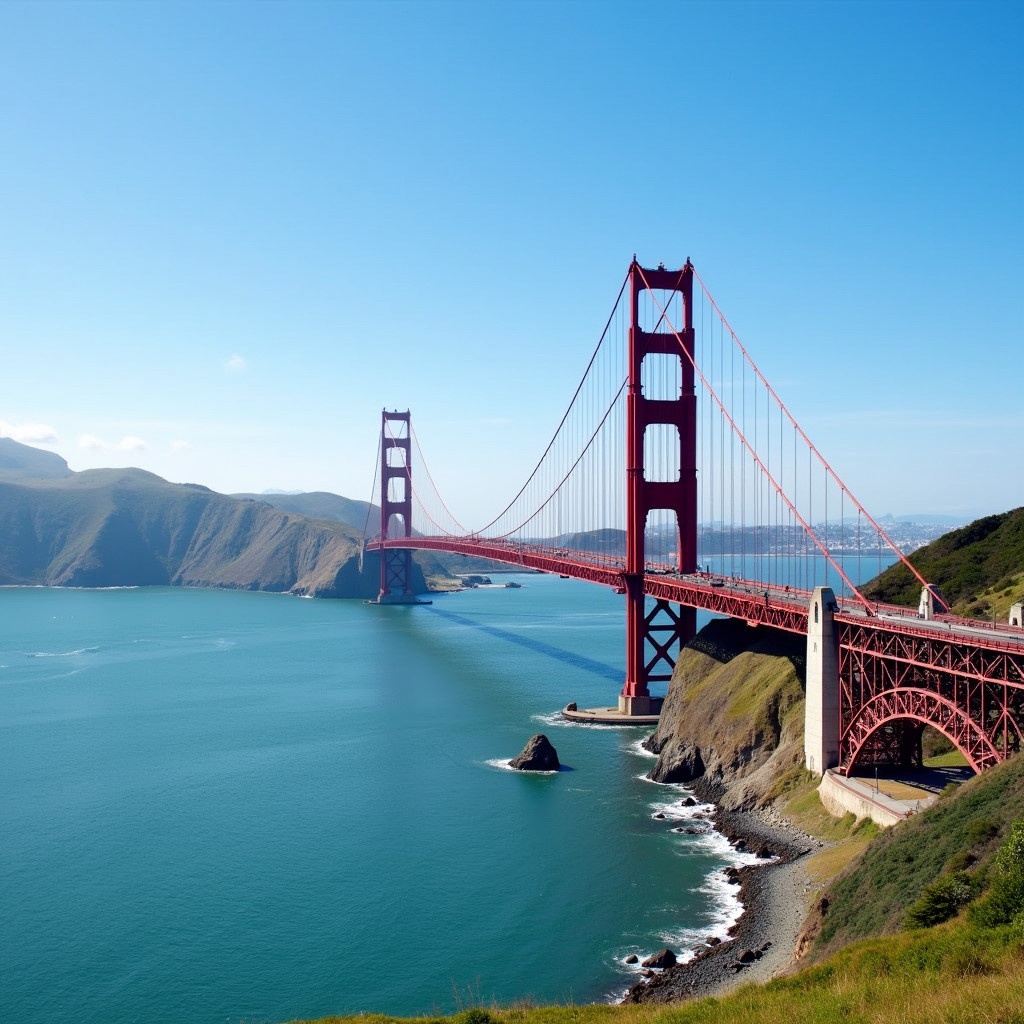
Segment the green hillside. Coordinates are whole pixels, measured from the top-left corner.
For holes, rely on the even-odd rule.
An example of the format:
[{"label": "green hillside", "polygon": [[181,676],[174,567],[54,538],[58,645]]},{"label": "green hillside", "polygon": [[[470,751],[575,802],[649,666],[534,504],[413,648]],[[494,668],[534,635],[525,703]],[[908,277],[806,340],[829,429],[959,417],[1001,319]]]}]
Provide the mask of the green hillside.
[{"label": "green hillside", "polygon": [[934,806],[877,836],[859,860],[833,882],[826,893],[827,911],[820,919],[812,954],[817,959],[857,939],[897,932],[915,922],[923,909],[918,905],[928,888],[956,883],[964,874],[981,888],[988,884],[992,860],[999,845],[1009,834],[1013,822],[1024,820],[1024,760],[1013,758],[994,767],[960,787],[949,787]]},{"label": "green hillside", "polygon": [[[310,518],[275,508],[265,501],[239,500],[193,484],[174,484],[140,469],[100,469],[74,473],[60,459],[5,439],[0,477],[0,585],[82,586],[86,587],[172,585],[276,591],[322,596],[370,598],[379,588],[379,560],[370,554],[360,561],[361,529],[342,522]],[[421,572],[412,581],[417,592],[427,589]]]},{"label": "green hillside", "polygon": [[[1011,604],[1024,599],[1024,507],[1007,512],[983,518],[945,535],[912,553],[908,559],[927,581],[937,585],[955,613],[987,619],[993,616],[1004,621]],[[864,586],[862,590],[868,599],[916,607],[920,594],[920,584],[906,567],[897,563]]]}]

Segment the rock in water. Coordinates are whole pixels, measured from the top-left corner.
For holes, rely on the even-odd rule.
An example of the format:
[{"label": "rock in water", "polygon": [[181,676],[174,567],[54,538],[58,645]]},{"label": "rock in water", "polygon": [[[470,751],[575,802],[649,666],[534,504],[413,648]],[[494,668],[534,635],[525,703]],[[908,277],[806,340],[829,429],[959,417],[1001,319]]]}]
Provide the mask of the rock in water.
[{"label": "rock in water", "polygon": [[672,950],[665,948],[649,957],[643,961],[641,966],[648,968],[653,968],[666,969],[675,965],[678,960]]},{"label": "rock in water", "polygon": [[556,750],[544,734],[536,734],[530,738],[520,755],[510,762],[510,768],[526,771],[557,771],[561,768]]}]

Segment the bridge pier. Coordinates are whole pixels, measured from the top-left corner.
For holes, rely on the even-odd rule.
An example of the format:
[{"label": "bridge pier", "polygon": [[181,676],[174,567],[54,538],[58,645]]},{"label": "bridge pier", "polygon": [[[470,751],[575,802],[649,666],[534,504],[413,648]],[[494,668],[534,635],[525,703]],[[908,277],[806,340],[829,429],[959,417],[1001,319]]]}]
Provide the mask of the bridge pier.
[{"label": "bridge pier", "polygon": [[833,589],[819,585],[813,592],[808,609],[804,746],[806,769],[820,776],[839,763],[839,635],[835,625],[834,614],[838,607]]}]

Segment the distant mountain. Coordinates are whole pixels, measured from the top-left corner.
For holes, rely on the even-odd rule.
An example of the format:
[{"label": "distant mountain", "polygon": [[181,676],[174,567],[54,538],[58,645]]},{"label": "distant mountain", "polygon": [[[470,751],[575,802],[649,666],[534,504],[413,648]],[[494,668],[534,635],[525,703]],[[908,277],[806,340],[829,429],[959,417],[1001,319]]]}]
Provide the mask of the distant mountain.
[{"label": "distant mountain", "polygon": [[73,472],[68,466],[67,462],[57,454],[30,447],[8,438],[0,438],[0,478],[7,479],[27,478],[32,479],[57,479],[71,476]]},{"label": "distant mountain", "polygon": [[[360,570],[361,529],[342,522],[311,518],[272,506],[267,500],[238,499],[194,484],[174,484],[140,469],[100,469],[74,473],[61,457],[0,438],[0,585],[122,586],[139,585],[171,585],[232,588],[342,597],[373,597],[378,591],[379,560],[367,554]],[[419,592],[427,586],[418,568],[412,585]]]},{"label": "distant mountain", "polygon": [[380,531],[380,507],[367,502],[353,500],[328,492],[291,492],[267,491],[259,494],[251,493],[232,494],[233,498],[265,502],[276,508],[311,518],[345,523],[361,532],[365,531],[366,537],[371,537]]}]

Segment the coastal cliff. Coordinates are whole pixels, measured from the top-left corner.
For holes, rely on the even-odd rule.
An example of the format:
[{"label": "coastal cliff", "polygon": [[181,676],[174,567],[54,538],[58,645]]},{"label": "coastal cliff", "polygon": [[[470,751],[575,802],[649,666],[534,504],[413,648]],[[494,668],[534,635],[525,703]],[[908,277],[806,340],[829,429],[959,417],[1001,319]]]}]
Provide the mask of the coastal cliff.
[{"label": "coastal cliff", "polygon": [[[175,484],[140,469],[99,469],[73,473],[59,457],[0,438],[0,585],[95,587],[130,586],[184,586],[260,590],[327,597],[375,597],[379,587],[379,562],[375,554],[360,559],[361,529],[342,522],[309,518],[258,500],[234,498],[195,484]],[[421,570],[415,565],[413,584],[418,593],[428,589]]]},{"label": "coastal cliff", "polygon": [[736,619],[714,619],[680,652],[656,732],[643,744],[659,758],[649,777],[658,782],[689,784],[725,811],[743,810],[765,805],[778,795],[781,787],[802,765],[805,640],[765,627],[751,627]]}]

